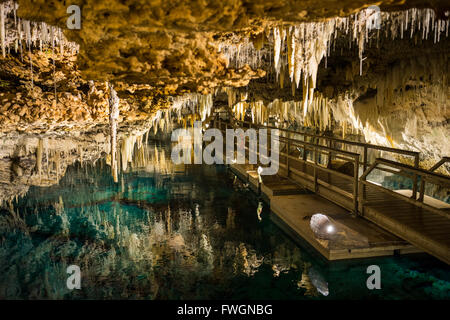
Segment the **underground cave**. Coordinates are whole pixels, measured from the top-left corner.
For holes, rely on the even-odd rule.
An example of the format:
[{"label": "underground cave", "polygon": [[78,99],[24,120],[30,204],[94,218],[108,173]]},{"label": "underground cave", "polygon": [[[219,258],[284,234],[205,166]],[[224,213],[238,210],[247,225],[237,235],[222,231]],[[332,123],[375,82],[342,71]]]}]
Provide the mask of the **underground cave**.
[{"label": "underground cave", "polygon": [[0,300],[57,300],[128,299],[161,300],[340,300],[371,299],[377,300],[450,299],[450,37],[450,3],[445,0],[318,0],[206,0],[202,1],[104,0],[15,0],[0,0]]}]

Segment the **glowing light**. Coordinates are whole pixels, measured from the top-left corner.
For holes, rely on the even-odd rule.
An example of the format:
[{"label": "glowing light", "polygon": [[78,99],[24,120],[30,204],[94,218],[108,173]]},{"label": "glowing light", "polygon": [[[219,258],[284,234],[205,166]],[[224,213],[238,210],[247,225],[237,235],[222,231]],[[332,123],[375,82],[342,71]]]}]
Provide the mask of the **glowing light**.
[{"label": "glowing light", "polygon": [[319,213],[312,215],[310,222],[310,225],[311,229],[316,237],[320,239],[327,240],[332,240],[336,229],[329,217],[323,214]]},{"label": "glowing light", "polygon": [[263,173],[263,169],[260,165],[257,170],[259,176],[260,174],[261,176],[262,171]]},{"label": "glowing light", "polygon": [[259,181],[261,184],[262,182],[262,180],[261,175],[263,171],[263,169],[260,165],[257,170]]}]

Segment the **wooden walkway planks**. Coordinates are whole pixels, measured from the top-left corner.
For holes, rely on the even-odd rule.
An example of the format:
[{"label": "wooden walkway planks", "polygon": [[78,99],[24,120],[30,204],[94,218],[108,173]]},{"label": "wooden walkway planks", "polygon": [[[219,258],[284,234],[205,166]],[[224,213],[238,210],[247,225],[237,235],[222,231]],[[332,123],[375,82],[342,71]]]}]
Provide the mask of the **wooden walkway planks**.
[{"label": "wooden walkway planks", "polygon": [[[378,226],[407,241],[417,247],[449,264],[450,264],[450,219],[407,202],[375,189],[367,187],[365,204],[359,208],[362,216]],[[270,199],[283,195],[283,190],[286,190],[286,195],[301,194],[305,187],[311,190],[311,184],[308,188],[308,180],[312,181],[313,177],[296,177],[291,175],[291,179],[297,182],[299,186],[282,177],[272,178],[266,178],[266,184],[257,187]],[[381,242],[379,247],[372,247],[368,245],[365,249],[361,248],[351,254],[345,253],[343,249],[335,251],[314,246],[324,256],[330,260],[356,258],[387,255],[392,254],[394,249],[406,252],[419,252],[412,246],[406,247],[404,242],[400,246],[393,249],[388,247],[386,242]],[[349,198],[335,193],[331,190],[321,190],[320,196],[348,209],[352,206]],[[326,174],[319,174],[318,179],[349,193],[352,191],[353,186],[345,181],[337,181],[337,177],[331,177]],[[286,217],[279,209],[276,214],[293,230],[310,243],[314,243],[314,239],[305,234],[291,217]],[[241,177],[245,177],[245,181],[249,181],[249,175],[252,171],[251,167],[232,165]],[[305,169],[300,166],[295,166],[299,169]],[[309,174],[312,170],[306,170]],[[305,179],[306,184],[301,180]]]},{"label": "wooden walkway planks", "polygon": [[[260,191],[262,195],[270,204],[273,215],[272,220],[294,237],[300,237],[306,241],[328,260],[336,260],[387,256],[392,255],[396,252],[401,254],[422,252],[411,244],[378,227],[372,223],[359,217],[352,217],[347,210],[291,182],[287,179],[278,175],[262,178],[263,183],[260,183],[257,175],[251,166],[245,165],[231,164],[230,169],[243,180],[248,183],[250,188],[255,191]],[[329,215],[335,222],[341,233],[338,241],[330,241],[317,239],[312,232],[308,221],[312,215],[319,212]]]},{"label": "wooden walkway planks", "polygon": [[450,265],[450,219],[433,212],[398,199],[390,195],[368,187],[367,194],[374,192],[378,193],[378,197],[377,201],[369,201],[360,207],[362,216],[396,235],[420,248],[426,252],[436,257]]},{"label": "wooden walkway planks", "polygon": [[[450,265],[449,231],[450,205],[425,195],[423,186],[427,183],[437,184],[442,187],[450,187],[450,177],[432,172],[449,159],[445,158],[429,170],[419,168],[419,153],[411,151],[318,136],[311,140],[306,139],[306,133],[297,133],[305,137],[303,141],[292,139],[297,132],[281,129],[280,130],[288,133],[280,139],[279,175],[285,179],[286,187],[280,182],[271,186],[259,182],[256,175],[241,167],[234,170],[250,184],[258,186],[257,191],[268,198],[278,195],[296,193],[296,186],[301,190],[308,190],[355,214],[360,214],[377,225],[444,261]],[[389,190],[377,184],[366,181],[367,177],[375,168],[393,174],[399,174],[412,179],[415,190]],[[414,167],[382,158],[377,158],[373,163],[368,161],[368,149],[370,149],[414,157]],[[350,152],[334,143],[339,140],[343,144],[361,147],[363,152]],[[326,145],[318,143],[322,139],[328,139],[331,144]],[[328,166],[319,164],[324,159]],[[415,200],[410,199],[413,193],[417,196]],[[368,192],[361,192],[365,187]],[[364,171],[361,177],[361,167]],[[420,191],[418,186],[420,180]]]},{"label": "wooden walkway planks", "polygon": [[[348,211],[327,200],[315,194],[309,194],[307,195],[299,195],[277,196],[272,197],[270,202],[271,210],[276,215],[292,230],[298,235],[305,240],[319,252],[328,260],[335,260],[361,258],[392,255],[396,252],[404,253],[420,252],[405,241],[383,230],[372,223],[359,217],[355,218],[349,215]],[[322,240],[316,238],[310,227],[310,219],[312,215],[319,212],[327,215],[332,219],[338,231],[339,237],[335,240]]]},{"label": "wooden walkway planks", "polygon": [[[365,204],[359,206],[359,210],[362,215],[377,225],[408,241],[428,253],[449,264],[450,264],[450,219],[436,213],[414,205],[386,193],[373,188],[367,187]],[[333,177],[325,173],[319,173],[317,176],[318,179],[351,194],[353,187],[351,183],[344,181],[339,181],[339,177]],[[344,195],[335,195],[331,189],[330,192],[321,191],[319,195],[345,208],[349,209],[352,205]],[[429,197],[425,197],[425,202],[438,208],[449,208],[449,205],[438,200]],[[293,166],[298,170],[310,176],[312,172],[310,168],[298,164]],[[399,193],[407,196],[413,193],[409,190],[399,190]],[[298,179],[293,178],[298,181],[308,178],[305,177]],[[311,175],[309,179],[314,179]]]}]

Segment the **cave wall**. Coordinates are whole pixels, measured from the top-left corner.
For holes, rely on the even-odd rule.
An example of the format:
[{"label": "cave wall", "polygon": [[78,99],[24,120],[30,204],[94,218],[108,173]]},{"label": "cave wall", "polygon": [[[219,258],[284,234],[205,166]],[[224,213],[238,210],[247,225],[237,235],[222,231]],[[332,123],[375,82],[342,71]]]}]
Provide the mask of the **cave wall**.
[{"label": "cave wall", "polygon": [[[321,131],[331,130],[337,135],[355,134],[372,143],[424,151],[424,157],[436,159],[448,154],[449,112],[447,107],[449,94],[447,75],[449,71],[448,4],[444,1],[382,1],[377,3],[383,10],[394,13],[388,17],[381,36],[360,30],[367,28],[364,15],[346,16],[372,4],[365,1],[212,1],[95,1],[73,1],[82,8],[82,30],[68,30],[64,27],[67,16],[65,1],[19,0],[19,11],[8,13],[6,22],[8,34],[17,29],[16,17],[33,20],[33,39],[26,39],[26,45],[8,47],[8,56],[1,57],[0,72],[0,131],[42,129],[61,125],[67,129],[78,127],[90,127],[108,122],[107,82],[113,83],[121,99],[120,122],[152,121],[158,110],[174,106],[169,96],[186,96],[194,92],[201,94],[217,93],[219,88],[228,87],[227,100],[235,93],[232,103],[254,102],[275,108],[281,117],[297,119],[302,125],[316,128]],[[47,29],[40,22],[63,28],[65,39],[60,48],[41,47],[42,37],[48,38]],[[414,7],[431,7],[436,10],[418,13],[419,28],[411,19],[393,11]],[[426,39],[419,25],[427,22]],[[408,25],[412,32],[410,37],[402,36]],[[215,98],[218,104],[224,103],[223,96]],[[70,41],[74,41],[78,47],[73,48]],[[349,20],[351,25],[350,36],[348,30]]]}]

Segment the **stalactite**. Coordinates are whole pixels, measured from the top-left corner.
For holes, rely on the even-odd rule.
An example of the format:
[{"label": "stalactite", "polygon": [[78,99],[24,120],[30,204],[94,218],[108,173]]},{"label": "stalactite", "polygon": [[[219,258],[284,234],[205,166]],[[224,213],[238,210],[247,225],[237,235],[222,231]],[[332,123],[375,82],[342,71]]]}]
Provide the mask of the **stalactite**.
[{"label": "stalactite", "polygon": [[20,18],[19,17],[17,27],[18,37],[19,47],[21,59],[22,62],[23,60],[23,55],[22,38],[22,23]]},{"label": "stalactite", "polygon": [[49,36],[49,30],[55,29],[61,53],[62,55],[66,48],[72,50],[74,54],[79,51],[79,46],[75,43],[67,41],[61,29],[49,26],[44,23],[38,23],[32,22],[18,18],[17,15],[18,4],[11,0],[9,0],[0,4],[0,38],[2,53],[3,56],[10,52],[12,46],[16,50],[14,51],[20,50],[21,56],[22,59],[22,41],[25,41],[26,46],[30,50],[37,47],[42,51],[50,46],[54,38]]},{"label": "stalactite", "polygon": [[252,69],[256,69],[261,66],[265,54],[266,54],[262,47],[264,40],[265,35],[263,34],[257,37],[258,41],[252,41],[247,38],[243,39],[235,36],[230,40],[226,42],[219,43],[218,47],[218,51],[222,54],[226,61],[226,67],[229,68],[239,69],[245,66],[245,65],[249,65]]},{"label": "stalactite", "polygon": [[31,25],[30,21],[23,20],[23,28],[25,37],[25,41],[29,50],[31,49],[32,38],[31,35]]},{"label": "stalactite", "polygon": [[34,98],[34,82],[33,69],[33,65],[32,54],[33,53],[29,52],[30,65],[30,69],[31,85],[31,94]]},{"label": "stalactite", "polygon": [[235,92],[233,88],[226,88],[226,90],[228,98],[228,106],[230,109],[234,106],[236,99]]},{"label": "stalactite", "polygon": [[54,90],[55,100],[54,100],[56,108],[56,106],[58,102],[57,94],[56,67],[55,48],[54,29],[52,26],[50,29],[50,33],[52,49],[53,70],[53,74]]},{"label": "stalactite", "polygon": [[[441,32],[448,36],[449,21],[438,20],[433,9],[411,9],[399,12],[381,12],[377,18],[377,12],[369,8],[348,17],[343,18],[339,17],[323,22],[302,23],[288,29],[275,27],[271,30],[266,30],[266,34],[273,34],[272,44],[273,54],[270,58],[273,62],[274,70],[280,85],[284,86],[284,79],[280,72],[287,71],[291,80],[298,89],[300,82],[303,78],[303,86],[307,91],[304,95],[304,113],[307,113],[309,105],[312,101],[316,82],[318,66],[321,62],[331,52],[331,45],[336,45],[337,34],[348,35],[350,46],[354,41],[358,49],[359,63],[359,75],[363,74],[364,51],[367,44],[370,40],[370,33],[377,27],[375,22],[380,23],[384,32],[384,37],[394,39],[404,37],[405,31],[409,30],[411,39],[416,31],[422,31],[422,39],[428,39],[430,32],[434,32],[434,42],[441,41]],[[221,43],[218,50],[226,54],[228,63],[232,60],[248,62],[252,54],[242,54],[241,49],[249,42],[245,40],[238,45]],[[283,55],[286,46],[287,57],[285,69]],[[375,30],[378,45],[380,37],[380,30]],[[234,63],[235,67],[242,66],[242,63]]]},{"label": "stalactite", "polygon": [[209,95],[204,95],[199,97],[199,113],[201,116],[201,120],[203,121],[207,120],[205,119],[210,116],[213,108],[213,99],[212,94],[207,94]]},{"label": "stalactite", "polygon": [[2,2],[0,5],[0,34],[1,42],[2,56],[5,57],[6,57],[6,36],[5,21],[6,19],[5,14],[5,10],[4,5]]},{"label": "stalactite", "polygon": [[296,47],[295,34],[295,28],[291,27],[289,29],[287,42],[288,48],[288,69],[289,77],[294,80],[295,62],[295,51]]},{"label": "stalactite", "polygon": [[117,130],[119,115],[119,105],[120,101],[118,97],[116,92],[112,86],[110,86],[109,109],[110,130],[111,146],[111,166],[114,182],[118,183],[118,172],[117,161],[116,156],[117,158]]},{"label": "stalactite", "polygon": [[273,30],[274,42],[274,63],[275,71],[278,77],[280,70],[280,64],[281,48],[281,44],[282,40],[279,28],[275,27]]},{"label": "stalactite", "polygon": [[38,173],[38,174],[40,178],[42,174],[42,170],[43,152],[43,138],[39,139],[38,145],[36,151],[36,169]]}]

